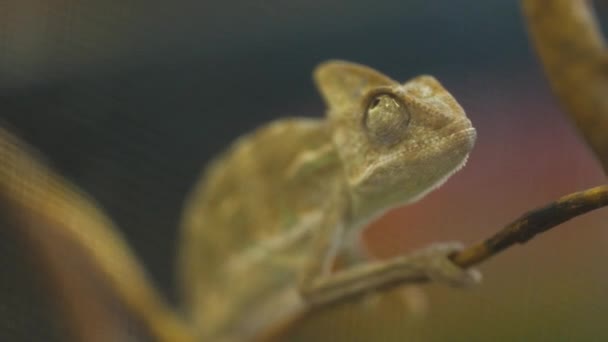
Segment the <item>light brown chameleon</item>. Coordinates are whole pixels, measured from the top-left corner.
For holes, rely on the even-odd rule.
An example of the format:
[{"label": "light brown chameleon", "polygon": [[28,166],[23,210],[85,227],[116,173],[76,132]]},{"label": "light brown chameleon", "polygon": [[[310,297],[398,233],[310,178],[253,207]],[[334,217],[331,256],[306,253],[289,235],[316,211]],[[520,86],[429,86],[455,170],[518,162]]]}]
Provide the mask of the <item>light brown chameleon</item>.
[{"label": "light brown chameleon", "polygon": [[[327,119],[294,118],[275,121],[236,141],[225,154],[211,164],[188,201],[182,225],[181,253],[179,263],[179,279],[187,312],[204,337],[230,336],[239,341],[303,308],[306,301],[326,300],[333,296],[338,296],[356,280],[365,278],[372,271],[356,265],[338,273],[351,279],[345,282],[329,272],[337,253],[345,251],[350,261],[361,256],[357,236],[366,223],[391,208],[416,201],[440,185],[464,164],[475,140],[475,131],[459,104],[432,76],[421,76],[401,84],[365,66],[341,61],[330,61],[319,66],[314,73],[314,79],[328,106]],[[431,248],[429,259],[445,258],[448,250]],[[417,266],[433,271],[427,261]],[[334,287],[335,294],[322,294],[325,290]]]},{"label": "light brown chameleon", "polygon": [[[0,201],[21,228],[20,232],[38,248],[59,279],[72,270],[55,266],[65,264],[62,252],[77,254],[88,265],[88,272],[97,272],[108,288],[153,336],[162,341],[241,341],[248,340],[313,305],[319,305],[409,274],[415,277],[421,274],[452,283],[467,284],[478,280],[478,273],[463,270],[452,264],[446,256],[455,250],[454,245],[435,245],[413,254],[382,262],[363,262],[357,238],[364,225],[390,208],[416,201],[437,187],[464,164],[475,140],[475,130],[456,100],[431,76],[421,76],[400,84],[369,68],[348,62],[330,61],[317,67],[314,77],[328,107],[327,119],[286,119],[273,122],[238,140],[219,158],[212,163],[187,201],[182,224],[178,271],[183,310],[181,315],[171,309],[150,283],[142,268],[111,221],[92,200],[40,163],[15,136],[0,127]],[[88,341],[131,340],[128,333],[99,332],[82,328],[79,336]],[[66,293],[73,306],[68,311],[79,323],[91,309],[80,304],[89,295]],[[330,269],[337,254],[342,254],[354,264],[335,272]],[[69,274],[68,282],[86,278],[88,273]]]}]

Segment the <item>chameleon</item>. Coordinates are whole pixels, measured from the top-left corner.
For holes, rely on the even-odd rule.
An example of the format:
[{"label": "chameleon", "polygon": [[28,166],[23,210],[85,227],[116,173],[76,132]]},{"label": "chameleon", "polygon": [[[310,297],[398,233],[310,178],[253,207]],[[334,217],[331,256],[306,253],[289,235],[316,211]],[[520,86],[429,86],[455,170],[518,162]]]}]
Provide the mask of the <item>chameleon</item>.
[{"label": "chameleon", "polygon": [[[206,339],[247,340],[263,327],[293,314],[310,302],[331,300],[380,269],[382,265],[367,265],[359,236],[365,225],[389,209],[416,201],[439,186],[464,165],[474,145],[476,132],[464,111],[451,94],[434,77],[423,75],[401,84],[368,67],[354,63],[335,60],[320,64],[314,72],[314,80],[328,108],[326,118],[293,118],[278,120],[240,138],[222,155],[211,163],[192,192],[184,209],[178,270],[181,291],[188,315]],[[474,271],[455,273],[445,258],[454,249],[431,246],[417,267],[463,281],[475,279]],[[332,263],[341,254],[352,265],[332,275]],[[443,270],[431,264],[443,259]]]},{"label": "chameleon", "polygon": [[[0,127],[0,209],[18,223],[20,234],[44,255],[51,256],[42,259],[55,273],[75,272],[60,255],[75,253],[88,270],[75,276],[78,281],[86,281],[88,273],[97,272],[110,293],[159,341],[244,341],[256,339],[265,331],[316,305],[322,305],[397,279],[426,277],[453,285],[465,285],[478,283],[481,275],[474,269],[463,270],[452,263],[447,256],[462,247],[454,243],[437,244],[384,261],[369,261],[358,237],[367,224],[390,209],[415,202],[438,187],[465,164],[476,138],[476,132],[464,111],[451,94],[432,76],[419,76],[402,84],[366,66],[344,61],[333,60],[321,64],[314,70],[314,80],[327,106],[325,118],[291,118],[274,121],[238,139],[207,167],[185,202],[179,233],[177,279],[180,296],[180,308],[172,308],[157,291],[118,229],[96,202],[41,162],[32,150],[6,129]],[[130,341],[135,338],[124,333],[89,331],[96,324],[81,328],[80,340],[93,341]],[[73,301],[68,311],[80,323],[92,308],[78,305],[83,298],[62,297]],[[339,258],[348,262],[337,270],[334,263]],[[93,279],[93,295],[101,283]],[[122,321],[119,315],[110,315],[109,320]],[[63,284],[74,282],[72,273]]]}]

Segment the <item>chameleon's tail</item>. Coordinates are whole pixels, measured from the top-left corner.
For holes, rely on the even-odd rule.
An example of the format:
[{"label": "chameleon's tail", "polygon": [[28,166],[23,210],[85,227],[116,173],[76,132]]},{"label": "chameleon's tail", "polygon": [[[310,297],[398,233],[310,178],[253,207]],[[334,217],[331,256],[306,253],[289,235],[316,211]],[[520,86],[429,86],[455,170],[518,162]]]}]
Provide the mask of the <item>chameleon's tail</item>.
[{"label": "chameleon's tail", "polygon": [[186,341],[194,340],[192,331],[169,306],[150,283],[148,277],[111,221],[90,198],[83,194],[61,177],[39,162],[32,151],[16,137],[0,126],[0,212],[11,220],[9,227],[19,240],[24,242],[26,254],[32,256],[54,291],[53,295],[70,331],[78,341],[131,341],[135,340]]}]

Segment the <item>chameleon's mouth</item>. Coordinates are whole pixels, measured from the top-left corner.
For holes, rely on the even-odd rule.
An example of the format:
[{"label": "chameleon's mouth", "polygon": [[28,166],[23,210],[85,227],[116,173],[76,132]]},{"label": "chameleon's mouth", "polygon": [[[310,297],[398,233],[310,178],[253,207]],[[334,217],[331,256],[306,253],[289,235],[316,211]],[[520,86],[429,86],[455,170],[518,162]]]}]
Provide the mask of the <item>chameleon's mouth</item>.
[{"label": "chameleon's mouth", "polygon": [[475,139],[476,132],[474,127],[472,125],[471,121],[467,118],[463,118],[454,121],[444,127],[440,128],[441,135],[447,138],[444,139],[452,139],[460,137],[467,137]]},{"label": "chameleon's mouth", "polygon": [[[425,188],[414,196],[410,197],[406,203],[414,202],[425,196],[428,192],[432,191],[440,186],[455,173],[459,171],[467,162],[468,156],[474,145],[476,138],[476,130],[471,125],[469,120],[459,122],[460,128],[439,141],[435,149],[435,153],[430,152],[427,160],[421,161],[412,164],[412,168],[419,168],[418,172],[427,174],[426,180],[428,181]],[[430,170],[426,169],[429,164],[428,159],[437,161],[442,160],[438,165],[451,165],[443,170],[444,172],[435,173]],[[463,123],[469,127],[461,128]]]},{"label": "chameleon's mouth", "polygon": [[441,134],[444,138],[440,140],[441,149],[454,151],[457,150],[467,153],[472,149],[477,137],[476,131],[469,120],[465,118],[465,119],[455,121],[441,129]]},{"label": "chameleon's mouth", "polygon": [[[414,157],[412,157],[412,150],[406,150],[383,157],[382,159],[366,168],[353,183],[362,183],[361,180],[368,179],[374,173],[388,165],[393,165],[395,160],[407,160],[408,166],[407,173],[411,174],[418,172],[426,174],[432,173],[436,170],[427,169],[433,165],[451,166],[457,170],[462,167],[466,161],[468,155],[475,143],[476,137],[476,130],[471,125],[469,120],[463,120],[442,128],[446,130],[452,130],[453,132],[445,134],[443,138],[437,139],[431,144],[429,144],[418,150]],[[389,171],[394,169],[386,168]]]},{"label": "chameleon's mouth", "polygon": [[474,127],[470,126],[470,127],[460,130],[451,134],[444,139],[446,141],[454,142],[458,142],[462,140],[469,143],[471,149],[474,144],[477,136],[476,131]]}]

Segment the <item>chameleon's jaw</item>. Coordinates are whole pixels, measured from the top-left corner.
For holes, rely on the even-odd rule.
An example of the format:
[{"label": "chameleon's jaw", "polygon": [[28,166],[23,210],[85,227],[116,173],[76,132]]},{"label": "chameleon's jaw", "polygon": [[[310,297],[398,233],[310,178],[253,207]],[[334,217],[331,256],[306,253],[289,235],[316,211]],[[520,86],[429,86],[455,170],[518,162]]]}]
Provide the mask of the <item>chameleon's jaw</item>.
[{"label": "chameleon's jaw", "polygon": [[472,149],[475,143],[477,135],[475,128],[469,125],[469,127],[456,131],[445,138],[442,142],[442,144],[448,147],[452,147],[452,149],[448,148],[447,151],[454,150],[454,154],[459,150],[468,155]]},{"label": "chameleon's jaw", "polygon": [[444,139],[448,140],[452,140],[456,139],[457,144],[461,138],[470,141],[471,148],[475,141],[476,137],[476,131],[471,122],[468,118],[464,117],[453,121],[453,122],[441,128],[438,135],[445,137]]},{"label": "chameleon's jaw", "polygon": [[385,208],[385,209],[414,202],[422,198],[427,194],[440,186],[451,176],[464,166],[473,147],[476,139],[476,132],[467,119],[444,127],[434,141],[414,156],[408,150],[385,156],[377,163],[369,167],[360,179],[356,179],[351,185],[356,204],[361,214],[366,216],[372,214],[378,209]]},{"label": "chameleon's jaw", "polygon": [[446,153],[446,155],[453,157],[453,161],[450,162],[453,166],[447,169],[445,173],[435,180],[435,182],[428,185],[427,188],[407,200],[406,203],[412,203],[419,200],[442,185],[454,174],[464,167],[467,163],[469,154],[473,147],[476,139],[476,131],[472,126],[456,132],[447,137],[445,143],[453,145],[453,152]]},{"label": "chameleon's jaw", "polygon": [[351,179],[351,185],[355,188],[363,186],[367,183],[373,187],[377,180],[383,186],[388,182],[400,179],[399,174],[404,174],[409,181],[414,176],[422,176],[432,174],[444,175],[460,165],[462,160],[466,160],[476,141],[476,131],[467,118],[457,121],[452,124],[445,126],[435,133],[435,137],[426,139],[423,144],[413,143],[414,148],[408,148],[380,156],[355,178]]},{"label": "chameleon's jaw", "polygon": [[[427,170],[419,169],[420,172],[449,173],[453,169],[458,169],[461,161],[466,159],[473,148],[477,137],[476,131],[468,118],[464,117],[455,120],[448,124],[436,130],[433,134],[435,138],[431,144],[426,144],[425,148],[418,153],[410,162],[415,167],[421,165],[428,164],[431,169]],[[398,157],[406,159],[406,154]]]}]

